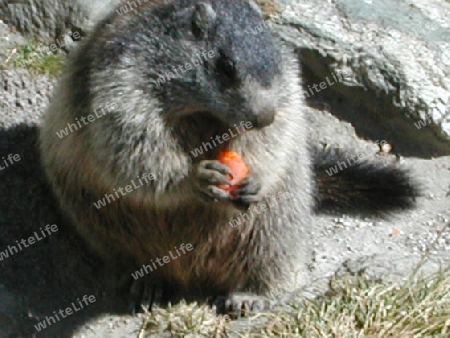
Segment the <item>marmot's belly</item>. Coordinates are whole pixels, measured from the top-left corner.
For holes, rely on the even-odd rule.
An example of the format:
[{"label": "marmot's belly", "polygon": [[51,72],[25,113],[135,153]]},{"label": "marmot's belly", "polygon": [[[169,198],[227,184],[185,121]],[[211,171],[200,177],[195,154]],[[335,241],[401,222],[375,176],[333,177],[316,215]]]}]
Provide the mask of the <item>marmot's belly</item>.
[{"label": "marmot's belly", "polygon": [[[140,265],[147,265],[148,270],[170,280],[181,284],[187,287],[196,283],[204,283],[218,286],[227,289],[237,287],[245,283],[248,273],[247,269],[246,254],[250,249],[248,238],[244,235],[252,232],[244,229],[251,224],[246,224],[241,227],[231,227],[226,219],[219,221],[220,217],[227,217],[222,214],[215,214],[191,209],[189,210],[178,210],[172,213],[164,215],[151,215],[143,213],[140,218],[136,213],[132,214],[134,220],[140,219],[140,224],[133,224],[138,238],[130,238],[130,243],[137,245],[134,257]],[[195,218],[188,216],[193,213],[197,214]],[[187,217],[179,217],[183,214]]]}]

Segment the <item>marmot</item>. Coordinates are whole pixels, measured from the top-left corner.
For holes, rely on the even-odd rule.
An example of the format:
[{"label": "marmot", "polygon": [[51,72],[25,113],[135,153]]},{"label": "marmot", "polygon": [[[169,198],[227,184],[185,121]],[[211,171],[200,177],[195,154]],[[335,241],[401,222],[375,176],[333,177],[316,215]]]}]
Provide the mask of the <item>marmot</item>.
[{"label": "marmot", "polygon": [[[325,202],[340,203],[329,196],[339,182],[351,187],[353,178],[360,189],[354,202],[365,196],[369,202],[383,194],[388,198],[386,207],[409,206],[417,192],[405,173],[393,167],[367,170],[367,165],[354,165],[330,177],[323,170],[336,164],[337,157],[316,154],[315,165],[310,160],[305,119],[301,110],[304,106],[297,59],[291,50],[267,29],[255,31],[255,27],[264,27],[262,15],[256,4],[249,0],[152,0],[125,14],[117,10],[100,22],[90,37],[70,57],[41,126],[40,141],[43,167],[63,211],[67,213],[78,231],[93,248],[112,262],[129,258],[139,267],[146,264],[155,268],[148,276],[154,284],[162,287],[164,299],[169,300],[175,297],[222,298],[228,310],[239,310],[243,305],[255,309],[263,304],[258,300],[274,293],[272,289],[292,291],[307,284],[311,241],[309,232],[314,205],[322,202],[322,190]],[[250,169],[250,176],[241,184],[236,201],[216,184],[227,184],[227,167],[216,160],[219,152],[229,148],[241,155]],[[257,203],[267,205],[264,210],[243,218],[240,225],[231,222]],[[192,247],[164,264],[152,265],[183,245]],[[313,186],[313,166],[316,170],[318,187]]]}]

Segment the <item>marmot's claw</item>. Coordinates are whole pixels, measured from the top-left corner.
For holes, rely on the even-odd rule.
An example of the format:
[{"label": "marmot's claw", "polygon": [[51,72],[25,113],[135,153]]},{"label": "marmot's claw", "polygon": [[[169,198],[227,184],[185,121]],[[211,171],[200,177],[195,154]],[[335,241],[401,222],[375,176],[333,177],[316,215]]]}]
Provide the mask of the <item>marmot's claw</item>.
[{"label": "marmot's claw", "polygon": [[238,319],[251,313],[257,313],[266,310],[270,309],[274,306],[274,302],[262,296],[259,296],[252,293],[239,292],[235,292],[227,296],[222,296],[216,297],[212,300],[211,305],[216,306],[216,310],[218,314],[229,314],[234,318]]},{"label": "marmot's claw", "polygon": [[199,163],[196,169],[195,173],[197,180],[197,187],[200,191],[203,198],[210,201],[230,200],[231,198],[230,193],[220,188],[216,185],[221,184],[230,184],[230,182],[226,175],[231,173],[230,172],[229,168],[225,165],[216,160],[204,160]]},{"label": "marmot's claw", "polygon": [[248,204],[261,201],[261,197],[259,195],[262,185],[258,179],[253,176],[249,176],[240,184],[240,188],[235,192],[237,197],[237,201],[244,204],[248,205]]},{"label": "marmot's claw", "polygon": [[148,283],[148,280],[143,279],[133,280],[133,281],[130,287],[129,298],[129,309],[132,314],[148,311],[160,306],[162,300],[163,292],[163,288],[155,284]]}]

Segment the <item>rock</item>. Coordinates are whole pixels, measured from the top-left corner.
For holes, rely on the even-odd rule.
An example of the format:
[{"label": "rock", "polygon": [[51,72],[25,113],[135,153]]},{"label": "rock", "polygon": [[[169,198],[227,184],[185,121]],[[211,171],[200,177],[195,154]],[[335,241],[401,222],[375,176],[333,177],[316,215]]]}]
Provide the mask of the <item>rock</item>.
[{"label": "rock", "polygon": [[18,44],[23,44],[26,42],[23,36],[16,32],[12,32],[10,28],[5,23],[0,20],[0,65],[3,65],[4,61],[11,55],[11,50]]},{"label": "rock", "polygon": [[[400,154],[428,157],[450,154],[450,23],[447,19],[450,15],[450,4],[444,0],[411,0],[409,5],[400,0],[368,0],[356,2],[350,0],[322,1],[312,2],[308,0],[257,0],[265,12],[272,15],[270,24],[283,39],[296,46],[305,69],[304,75],[307,79],[304,92],[309,102],[325,101],[337,116],[352,123],[362,137],[374,140],[385,139],[394,146],[393,151]],[[120,0],[97,1],[93,0],[25,0],[18,2],[0,0],[0,19],[27,35],[44,39],[56,39],[70,41],[75,32],[86,34],[91,31],[97,20],[116,7]],[[130,3],[137,8],[147,0],[136,0],[124,3],[120,12],[130,11]],[[69,49],[73,44],[66,43]],[[341,104],[341,109],[334,109]]]},{"label": "rock", "polygon": [[0,0],[0,19],[9,25],[14,27],[19,31],[31,37],[37,37],[41,39],[60,39],[71,33],[78,32],[83,35],[90,31],[93,27],[96,21],[103,16],[117,4],[121,0],[103,0],[99,1],[91,0],[26,0],[20,1]]},{"label": "rock", "polygon": [[[305,92],[315,97],[338,94],[357,105],[355,111],[348,111],[339,116],[351,122],[362,136],[379,140],[379,134],[384,127],[382,138],[394,143],[394,150],[401,153],[408,143],[414,142],[419,151],[412,155],[425,156],[450,154],[450,20],[450,3],[443,0],[413,0],[408,3],[398,0],[355,1],[349,0],[324,1],[294,0],[276,0],[285,7],[281,13],[272,17],[270,25],[287,41],[296,47],[307,70],[313,75],[315,87],[305,87]],[[331,89],[317,95],[323,88],[317,85],[322,81],[334,82],[338,78],[337,85],[325,85]],[[363,116],[361,109],[368,111]]]},{"label": "rock", "polygon": [[41,75],[31,75],[27,70],[0,70],[0,111],[2,112],[0,122],[1,127],[7,127],[18,124],[25,123],[29,124],[36,123],[47,105],[54,85],[55,80],[52,80],[45,76]]}]

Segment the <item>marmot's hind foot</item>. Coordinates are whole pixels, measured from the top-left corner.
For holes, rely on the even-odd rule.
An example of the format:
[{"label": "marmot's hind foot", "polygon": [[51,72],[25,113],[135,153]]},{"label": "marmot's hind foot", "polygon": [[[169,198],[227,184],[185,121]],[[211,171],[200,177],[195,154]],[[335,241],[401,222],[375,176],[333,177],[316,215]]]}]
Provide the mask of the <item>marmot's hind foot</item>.
[{"label": "marmot's hind foot", "polygon": [[144,278],[140,278],[142,279],[133,280],[129,288],[128,307],[129,311],[133,314],[145,311],[150,311],[153,309],[162,305],[163,289],[161,286],[155,283],[150,283]]}]

